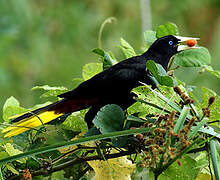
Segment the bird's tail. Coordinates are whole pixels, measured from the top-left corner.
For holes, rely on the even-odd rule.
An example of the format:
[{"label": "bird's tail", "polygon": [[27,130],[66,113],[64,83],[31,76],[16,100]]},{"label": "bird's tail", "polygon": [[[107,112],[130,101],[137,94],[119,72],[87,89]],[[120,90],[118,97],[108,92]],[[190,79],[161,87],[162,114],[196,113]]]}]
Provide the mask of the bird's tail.
[{"label": "bird's tail", "polygon": [[6,132],[8,133],[3,136],[5,137],[10,137],[15,136],[24,132],[28,130],[33,129],[37,127],[47,123],[57,118],[64,114],[57,114],[53,111],[46,111],[44,112],[43,112],[28,118],[15,123],[5,129],[2,130],[2,133],[6,133]]},{"label": "bird's tail", "polygon": [[68,113],[69,113],[83,109],[89,107],[93,101],[84,100],[82,99],[73,100],[68,100],[62,99],[64,100],[61,100],[41,108],[25,113],[19,115],[12,120],[12,125],[2,130],[2,133],[7,133],[3,136],[6,137],[10,137],[15,136],[31,129],[35,129],[37,127],[45,124]]}]

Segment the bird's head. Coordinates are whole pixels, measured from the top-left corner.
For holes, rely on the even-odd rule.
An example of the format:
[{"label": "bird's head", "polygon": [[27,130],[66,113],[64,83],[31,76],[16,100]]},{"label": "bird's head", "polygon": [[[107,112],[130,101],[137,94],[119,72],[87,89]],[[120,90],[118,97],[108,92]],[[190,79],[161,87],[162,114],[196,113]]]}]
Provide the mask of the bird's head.
[{"label": "bird's head", "polygon": [[162,64],[160,65],[166,66],[168,63],[170,58],[174,55],[184,50],[190,49],[197,48],[197,47],[189,45],[182,45],[179,43],[187,42],[193,40],[197,40],[200,38],[185,37],[170,35],[166,36],[165,36],[158,39],[151,45],[147,52],[148,55],[152,56],[156,62]]}]

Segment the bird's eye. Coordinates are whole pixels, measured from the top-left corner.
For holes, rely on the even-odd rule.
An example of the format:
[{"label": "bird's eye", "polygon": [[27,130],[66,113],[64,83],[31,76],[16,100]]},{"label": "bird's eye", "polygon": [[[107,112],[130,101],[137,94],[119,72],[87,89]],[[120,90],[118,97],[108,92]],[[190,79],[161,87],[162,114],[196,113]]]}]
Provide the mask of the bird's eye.
[{"label": "bird's eye", "polygon": [[169,43],[168,41],[169,45],[173,45],[173,41],[169,41]]}]

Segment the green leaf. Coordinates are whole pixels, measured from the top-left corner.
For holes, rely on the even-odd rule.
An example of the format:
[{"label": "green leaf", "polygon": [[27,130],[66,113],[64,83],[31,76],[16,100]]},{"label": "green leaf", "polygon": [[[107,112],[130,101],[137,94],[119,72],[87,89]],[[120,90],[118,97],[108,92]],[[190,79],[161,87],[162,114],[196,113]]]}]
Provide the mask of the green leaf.
[{"label": "green leaf", "polygon": [[0,154],[1,159],[4,158],[8,157],[9,156],[7,152],[3,151],[1,151]]},{"label": "green leaf", "polygon": [[153,42],[157,40],[156,36],[156,32],[151,30],[148,30],[144,32],[144,39],[148,46],[150,46],[154,43]]},{"label": "green leaf", "polygon": [[190,111],[190,108],[189,108],[185,106],[184,106],[178,119],[176,122],[174,129],[174,132],[179,133],[179,132],[182,128],[186,119],[186,118]]},{"label": "green leaf", "polygon": [[0,179],[3,180],[4,180],[2,172],[2,168],[0,166]]},{"label": "green leaf", "polygon": [[[156,97],[158,97],[163,101],[168,104],[171,108],[179,112],[183,111],[182,110],[178,105],[174,103],[169,99],[163,95],[163,94],[152,89],[151,90],[152,92],[158,96]],[[190,117],[192,117],[188,115],[188,119]]]},{"label": "green leaf", "polygon": [[93,122],[96,126],[98,128],[99,128],[101,133],[103,134],[116,131],[122,130],[123,128],[125,118],[124,113],[120,106],[114,104],[111,104],[104,106],[97,114]]},{"label": "green leaf", "polygon": [[104,50],[100,48],[97,48],[92,51],[93,52],[101,56],[102,61],[103,65],[103,69],[106,69],[119,62],[114,58],[112,53],[110,52],[105,52]]},{"label": "green leaf", "polygon": [[165,70],[161,65],[156,63],[152,60],[148,60],[146,64],[147,70],[149,70],[156,79],[157,80],[159,84],[171,87],[173,87],[175,83],[174,83],[173,79],[169,76],[167,74]]},{"label": "green leaf", "polygon": [[42,85],[44,86],[36,86],[31,89],[32,90],[43,90],[47,91],[54,90],[68,90],[64,87],[53,87],[46,85]]},{"label": "green leaf", "polygon": [[76,84],[78,85],[84,81],[82,78],[73,78],[73,80],[72,81]]},{"label": "green leaf", "polygon": [[204,118],[203,120],[197,123],[196,122],[197,126],[193,126],[191,132],[189,134],[188,139],[190,139],[194,137],[201,128],[203,128],[203,126],[207,123],[208,119]]},{"label": "green leaf", "polygon": [[205,65],[209,65],[211,62],[211,57],[209,52],[206,48],[202,47],[201,47],[197,49],[192,49],[186,50],[181,52],[176,55],[175,54],[174,60],[175,64],[179,66],[188,67],[201,67]]},{"label": "green leaf", "polygon": [[64,170],[60,170],[62,171],[58,171],[53,173],[52,174],[49,178],[48,176],[48,180],[67,180],[69,179],[65,178],[64,173],[65,175],[65,171]]},{"label": "green leaf", "polygon": [[158,81],[154,76],[148,75],[148,76],[152,82],[152,86],[153,84],[157,87],[158,87],[160,83]]},{"label": "green leaf", "polygon": [[103,57],[105,56],[105,51],[103,49],[99,48],[96,48],[92,50],[93,53],[94,51],[94,53],[99,55]]},{"label": "green leaf", "polygon": [[7,107],[10,106],[20,106],[20,104],[18,100],[12,96],[11,97],[7,99],[3,107],[3,113]]},{"label": "green leaf", "polygon": [[[11,119],[15,118],[16,115],[19,115],[23,113],[28,111],[28,109],[18,106],[8,106],[4,109],[3,114],[3,120],[4,118],[5,122],[9,122]],[[45,106],[51,104],[51,102],[45,102],[47,103],[39,104],[35,105],[32,109],[31,107],[31,110],[37,109]]]},{"label": "green leaf", "polygon": [[180,161],[182,165],[180,167],[176,162],[169,166],[167,170],[166,170],[159,176],[159,180],[189,180],[196,179],[196,177],[199,171],[199,168],[197,167],[197,163],[194,159],[189,156],[185,155],[183,159],[180,159]]},{"label": "green leaf", "polygon": [[101,72],[102,72],[103,69],[102,64],[103,63],[91,63],[84,65],[84,66],[82,70],[82,76],[84,80],[88,80],[89,79],[95,75]]},{"label": "green leaf", "polygon": [[195,159],[196,160],[198,165],[201,169],[200,173],[208,173],[209,172],[206,167],[208,167],[209,163],[208,157],[209,158],[207,155],[207,152],[205,151],[198,153],[198,157],[197,155]]},{"label": "green leaf", "polygon": [[40,96],[42,98],[52,97],[55,97],[60,94],[67,92],[68,89],[67,88],[62,86],[60,87],[53,87],[46,85],[42,85],[44,86],[36,86],[31,89],[32,90],[43,90],[48,91]]},{"label": "green leaf", "polygon": [[214,171],[215,177],[215,179],[220,179],[220,174],[219,170],[217,157],[216,146],[216,141],[217,140],[214,139],[210,140],[210,148],[212,163]]},{"label": "green leaf", "polygon": [[220,134],[214,131],[214,129],[212,127],[208,126],[209,127],[204,127],[199,129],[199,132],[202,132],[208,134],[217,138],[220,139]]},{"label": "green leaf", "polygon": [[127,118],[128,121],[131,121],[140,122],[142,123],[147,122],[135,116],[131,115],[130,114]]},{"label": "green leaf", "polygon": [[125,136],[133,134],[140,133],[152,132],[155,129],[153,128],[140,128],[138,129],[126,130],[122,131],[118,131],[110,133],[92,136],[82,138],[68,142],[65,142],[67,141],[61,143],[55,144],[48,146],[36,149],[23,153],[12,156],[2,159],[0,159],[0,166],[6,163],[10,162],[26,157],[44,153],[56,150],[60,148],[68,147],[74,145],[80,144],[92,141],[96,141],[111,138]]},{"label": "green leaf", "polygon": [[[212,178],[211,174],[209,172],[207,173],[199,173],[197,176],[196,180],[209,180],[210,179],[211,180]],[[208,169],[208,168],[207,167],[207,169]]]},{"label": "green leaf", "polygon": [[14,115],[21,114],[27,111],[28,110],[22,107],[16,106],[9,106],[6,108],[5,109],[3,113],[3,118],[5,122],[9,122],[12,116],[13,117]]},{"label": "green leaf", "polygon": [[84,110],[76,112],[73,113],[69,116],[68,117],[62,124],[62,126],[65,130],[66,129],[79,132],[87,132],[88,130],[87,125],[84,119],[84,118],[86,111]]},{"label": "green leaf", "polygon": [[28,110],[24,109],[26,108],[20,107],[20,102],[19,104],[18,100],[13,97],[11,97],[7,99],[3,107],[3,118],[5,122],[9,122],[10,117],[14,116],[14,115],[23,113],[24,112]]},{"label": "green leaf", "polygon": [[95,127],[93,127],[89,129],[88,130],[84,135],[86,137],[100,134],[102,133]]},{"label": "green leaf", "polygon": [[168,23],[164,25],[160,25],[156,30],[156,37],[158,38],[169,35],[179,35],[178,29],[176,25],[172,23]]},{"label": "green leaf", "polygon": [[[181,109],[177,104],[173,103],[174,99],[177,103],[181,99],[177,96],[174,97],[173,95],[174,93],[173,88],[172,88],[165,86],[159,86],[159,87],[161,91],[160,92],[150,89],[150,87],[146,85],[144,86],[140,86],[132,90],[137,96],[138,94],[138,99],[141,100],[146,101],[144,102],[142,102],[140,101],[135,103],[127,109],[128,113],[128,114],[132,114],[137,113],[139,117],[144,118],[146,117],[146,115],[154,113],[161,113],[162,109],[165,109],[171,111],[174,109],[178,111],[179,112],[181,112]],[[145,102],[149,102],[149,103],[154,104],[160,107],[161,109],[155,109],[155,107],[145,103]]]},{"label": "green leaf", "polygon": [[[120,106],[114,104],[111,104],[104,106],[97,114],[93,121],[93,122],[98,129],[99,129],[102,134],[105,134],[110,132],[119,131],[123,129],[125,118],[124,113]],[[112,143],[116,146],[121,147],[125,145],[127,141],[127,136],[123,137],[112,138]]]},{"label": "green leaf", "polygon": [[126,58],[130,58],[136,56],[136,54],[132,46],[126,41],[122,38],[120,40],[120,46],[119,46],[122,51],[124,54]]},{"label": "green leaf", "polygon": [[41,104],[37,104],[33,107],[30,109],[33,110],[44,107],[52,103],[49,101],[46,102]]},{"label": "green leaf", "polygon": [[218,78],[220,78],[220,71],[215,70],[210,66],[205,66],[205,70],[207,71]]},{"label": "green leaf", "polygon": [[[12,156],[17,155],[23,153],[23,152],[19,150],[14,148],[12,144],[8,143],[7,142],[4,146],[5,151],[10,155],[8,156]],[[26,161],[26,159],[22,158],[24,159],[20,159],[16,161],[20,163],[25,163]]]},{"label": "green leaf", "polygon": [[[164,171],[168,169],[170,166],[171,168],[171,163],[172,165],[175,161],[176,162],[177,159],[180,159],[184,154],[185,156],[187,152],[196,144],[201,140],[198,138],[196,139],[187,147],[181,151],[173,158],[171,159],[161,167],[158,167],[163,169],[163,174],[164,172]],[[179,176],[176,178],[176,176],[174,176],[175,179],[177,179],[181,178],[183,176]],[[188,164],[193,164],[195,167],[195,164],[194,163],[190,163]],[[172,176],[169,178],[173,178],[174,177]],[[183,174],[182,171],[181,174]],[[184,178],[183,178],[184,180],[186,179]],[[191,179],[190,177],[189,179]]]},{"label": "green leaf", "polygon": [[19,173],[15,168],[8,164],[6,164],[6,168],[14,174],[19,175]]}]

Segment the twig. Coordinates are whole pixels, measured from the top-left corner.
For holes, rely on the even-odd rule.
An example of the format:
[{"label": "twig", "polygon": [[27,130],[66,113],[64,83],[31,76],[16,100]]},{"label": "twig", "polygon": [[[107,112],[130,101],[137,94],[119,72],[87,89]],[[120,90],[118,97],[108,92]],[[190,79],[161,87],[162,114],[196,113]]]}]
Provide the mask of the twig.
[{"label": "twig", "polygon": [[94,147],[90,147],[84,146],[80,146],[78,147],[63,154],[55,159],[52,160],[52,164],[58,163],[56,162],[58,161],[67,155],[72,153],[78,150],[83,149],[90,149],[94,150],[98,148]]},{"label": "twig", "polygon": [[67,155],[72,153],[80,149],[78,146],[77,148],[72,150],[65,153],[53,160],[52,159],[52,164],[54,164]]},{"label": "twig", "polygon": [[218,123],[220,122],[220,120],[214,120],[216,121],[211,121],[207,122],[207,124]]},{"label": "twig", "polygon": [[[66,168],[73,165],[84,162],[88,161],[99,160],[103,160],[103,158],[98,155],[94,155],[96,156],[83,157],[76,159],[71,160],[62,164],[55,166],[54,166],[50,169],[49,170],[45,169],[40,170],[31,172],[32,177],[43,175],[47,176],[52,173]],[[120,151],[122,152],[111,154],[106,154],[105,157],[106,161],[108,159],[117,158],[123,156],[130,155],[136,153],[135,151]],[[9,178],[7,179],[9,180],[14,180],[19,179],[20,176],[16,175],[17,176],[13,176]]]}]

